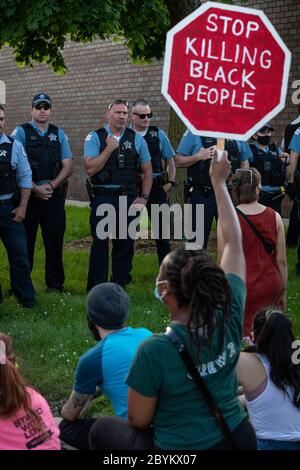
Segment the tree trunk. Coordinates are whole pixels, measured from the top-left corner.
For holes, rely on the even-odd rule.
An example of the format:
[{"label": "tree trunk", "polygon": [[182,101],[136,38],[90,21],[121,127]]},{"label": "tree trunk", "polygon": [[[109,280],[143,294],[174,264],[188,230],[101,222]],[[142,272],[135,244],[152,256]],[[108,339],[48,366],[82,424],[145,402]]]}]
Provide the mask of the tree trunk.
[{"label": "tree trunk", "polygon": [[[170,26],[171,28],[190,13],[193,11],[201,4],[201,0],[165,0],[170,16]],[[170,111],[169,130],[168,134],[175,151],[185,129],[185,126],[171,107]],[[176,180],[177,185],[171,196],[170,200],[171,204],[178,201],[182,206],[184,202],[183,185],[186,174],[186,169],[177,169]]]}]

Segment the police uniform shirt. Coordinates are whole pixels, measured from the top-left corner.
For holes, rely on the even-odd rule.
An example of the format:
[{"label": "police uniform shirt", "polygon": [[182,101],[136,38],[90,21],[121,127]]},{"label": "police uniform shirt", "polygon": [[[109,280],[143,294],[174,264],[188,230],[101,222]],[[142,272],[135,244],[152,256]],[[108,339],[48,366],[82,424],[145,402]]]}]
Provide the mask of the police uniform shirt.
[{"label": "police uniform shirt", "polygon": [[[72,153],[69,141],[67,136],[64,131],[60,128],[58,128],[58,138],[61,145],[61,160],[68,159],[72,158]],[[25,132],[22,126],[18,126],[12,131],[11,137],[18,140],[25,146]],[[43,132],[33,120],[28,122],[37,132],[42,138],[48,133],[48,126]],[[47,183],[50,180],[42,180],[44,181],[35,182],[38,184]]]},{"label": "police uniform shirt", "polygon": [[[175,156],[175,152],[167,136],[163,130],[159,128],[158,127],[158,132],[159,144],[161,153],[161,157],[165,160],[169,160]],[[138,131],[134,129],[136,133],[140,135],[144,138],[148,131],[148,127],[145,131]],[[154,178],[161,175],[161,173],[152,173],[153,178]]]},{"label": "police uniform shirt", "polygon": [[[16,170],[16,181],[19,187],[23,189],[32,189],[32,174],[25,150],[22,144],[18,141],[14,139],[12,146],[12,153],[11,162],[12,168]],[[8,137],[3,133],[0,137],[0,145],[4,143],[11,143]],[[0,195],[0,200],[4,200],[9,199],[13,196],[12,192],[11,194]]]},{"label": "police uniform shirt", "polygon": [[[103,148],[100,152],[100,141],[98,135],[96,131],[91,131],[87,136],[85,140],[84,147],[84,158],[96,158],[103,150]],[[135,136],[135,145],[139,158],[140,165],[142,165],[152,160],[149,152],[148,147],[144,139],[140,135],[136,133]],[[114,137],[118,140],[122,139],[125,129],[120,136],[114,136],[107,124],[103,126],[110,137]],[[121,185],[108,185],[100,185],[104,187],[117,188]]]},{"label": "police uniform shirt", "polygon": [[300,128],[298,128],[295,132],[293,137],[289,146],[289,149],[300,155]]},{"label": "police uniform shirt", "polygon": [[[262,185],[261,189],[265,192],[270,192],[279,191],[281,187],[277,186]],[[257,148],[265,152],[266,154],[270,152],[270,150],[269,146],[263,147],[265,148],[260,147],[258,143],[256,142],[252,142]],[[276,144],[276,149],[278,153],[278,157],[276,157],[274,154],[274,160],[275,158],[279,158],[282,153],[282,152],[281,148],[277,145]]]},{"label": "police uniform shirt", "polygon": [[[192,134],[188,129],[183,135],[180,142],[178,147],[176,153],[180,154],[184,156],[191,156],[195,154],[200,151],[203,146],[202,141],[200,136]],[[241,141],[236,141],[239,151],[239,157],[241,162],[247,160],[252,161],[253,157],[251,150],[247,142]]]}]

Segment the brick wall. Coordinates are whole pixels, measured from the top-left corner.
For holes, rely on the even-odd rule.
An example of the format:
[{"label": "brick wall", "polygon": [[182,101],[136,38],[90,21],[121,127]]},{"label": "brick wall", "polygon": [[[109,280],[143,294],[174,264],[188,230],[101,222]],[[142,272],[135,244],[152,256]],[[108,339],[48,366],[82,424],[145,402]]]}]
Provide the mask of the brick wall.
[{"label": "brick wall", "polygon": [[[69,198],[83,200],[87,200],[84,184],[85,175],[82,162],[83,144],[86,134],[103,123],[107,104],[115,98],[126,98],[131,102],[137,98],[144,98],[150,101],[155,117],[153,121],[164,129],[168,129],[169,115],[169,108],[161,93],[162,61],[147,65],[139,66],[131,63],[126,46],[114,42],[97,40],[90,44],[81,45],[69,42],[65,46],[64,55],[68,69],[67,75],[62,76],[56,75],[45,65],[36,65],[32,68],[28,67],[21,69],[16,66],[10,48],[0,49],[0,78],[6,85],[7,129],[10,133],[16,124],[28,120],[32,95],[39,91],[46,91],[53,99],[53,110],[52,121],[68,133],[75,159],[75,170],[70,182]],[[247,5],[263,9],[293,54],[288,97],[286,108],[273,121],[276,128],[276,138],[280,140],[284,126],[296,113],[296,108],[291,101],[292,90],[291,85],[294,80],[300,80],[300,44],[299,40],[300,24],[300,0],[266,0],[262,1],[250,0]]]}]

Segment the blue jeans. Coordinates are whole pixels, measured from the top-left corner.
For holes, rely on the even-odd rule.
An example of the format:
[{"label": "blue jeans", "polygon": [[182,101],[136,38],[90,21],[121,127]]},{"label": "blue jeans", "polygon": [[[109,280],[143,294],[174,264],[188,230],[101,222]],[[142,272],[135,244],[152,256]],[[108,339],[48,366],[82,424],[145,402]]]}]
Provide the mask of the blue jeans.
[{"label": "blue jeans", "polygon": [[267,439],[258,439],[258,450],[296,450],[300,451],[300,441],[295,442],[291,441],[283,441]]},{"label": "blue jeans", "polygon": [[11,217],[11,212],[15,207],[12,205],[0,205],[0,237],[6,249],[10,268],[10,278],[12,291],[24,306],[32,306],[34,302],[35,294],[30,275],[30,267],[27,248],[26,232],[23,223],[14,222]]}]

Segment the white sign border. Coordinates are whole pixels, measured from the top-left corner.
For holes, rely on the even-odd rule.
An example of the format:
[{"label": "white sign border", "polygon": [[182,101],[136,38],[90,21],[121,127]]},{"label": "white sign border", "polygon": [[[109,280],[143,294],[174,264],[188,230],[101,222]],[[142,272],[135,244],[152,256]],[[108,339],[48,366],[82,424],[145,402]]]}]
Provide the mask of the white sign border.
[{"label": "white sign border", "polygon": [[[285,106],[288,85],[289,73],[291,62],[291,53],[281,38],[272,24],[263,11],[246,7],[224,4],[208,1],[178,23],[167,33],[163,71],[162,89],[161,90],[162,94],[180,118],[191,132],[196,135],[201,135],[210,137],[235,139],[238,140],[247,140],[251,137],[266,123],[278,114]],[[171,53],[173,45],[173,36],[182,29],[203,13],[212,7],[223,10],[228,10],[251,14],[260,17],[265,25],[269,30],[279,46],[283,49],[285,56],[283,79],[282,78],[280,103],[244,134],[215,132],[209,131],[198,131],[183,114],[178,106],[169,94],[168,90],[171,60]]]}]

